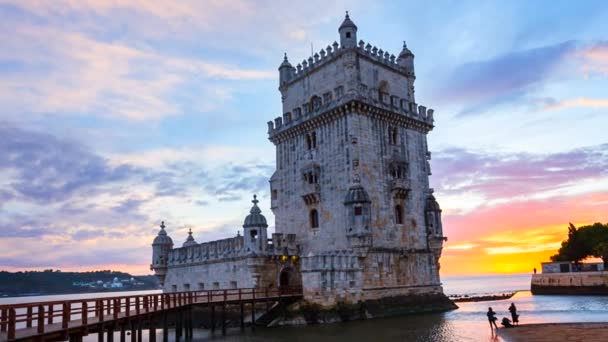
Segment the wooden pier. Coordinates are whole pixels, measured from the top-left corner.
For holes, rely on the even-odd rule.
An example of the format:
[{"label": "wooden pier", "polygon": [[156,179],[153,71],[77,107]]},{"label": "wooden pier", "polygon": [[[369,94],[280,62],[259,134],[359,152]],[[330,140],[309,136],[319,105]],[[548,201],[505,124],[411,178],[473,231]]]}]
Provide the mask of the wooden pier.
[{"label": "wooden pier", "polygon": [[[302,295],[301,288],[248,289],[240,289],[196,291],[141,295],[78,299],[72,300],[0,305],[0,341],[81,341],[83,336],[94,333],[98,335],[98,341],[104,341],[104,333],[107,337],[106,341],[113,342],[115,332],[119,332],[120,342],[126,341],[128,333],[131,341],[143,341],[143,330],[147,329],[149,333],[148,341],[156,342],[156,330],[162,330],[163,342],[168,340],[170,324],[174,329],[175,340],[191,340],[194,327],[200,327],[201,323],[194,318],[193,309],[208,308],[210,324],[209,328],[213,333],[218,325],[225,336],[227,323],[226,316],[227,306],[232,306],[239,316],[241,329],[245,328],[246,318],[251,314],[251,327],[255,329],[256,315],[256,303],[265,303],[263,312],[267,313],[278,304],[299,299]],[[215,313],[220,309],[220,317]]]}]

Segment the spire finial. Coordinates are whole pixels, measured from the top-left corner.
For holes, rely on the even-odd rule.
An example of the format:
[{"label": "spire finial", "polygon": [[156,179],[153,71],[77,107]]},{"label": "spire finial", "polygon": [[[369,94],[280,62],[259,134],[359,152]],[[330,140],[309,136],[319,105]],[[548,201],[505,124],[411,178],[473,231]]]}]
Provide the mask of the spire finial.
[{"label": "spire finial", "polygon": [[161,221],[161,226],[160,224],[161,229],[163,229],[164,231],[165,227],[164,221]]},{"label": "spire finial", "polygon": [[349,14],[347,9],[345,17],[347,19],[349,19]]},{"label": "spire finial", "polygon": [[288,61],[288,60],[286,52],[284,54],[284,61]]},{"label": "spire finial", "polygon": [[191,236],[192,234],[192,230],[190,226],[188,234]]},{"label": "spire finial", "polygon": [[255,205],[253,206],[257,206],[257,204],[259,201],[257,200],[257,196],[255,193],[253,196],[253,200],[251,202]]},{"label": "spire finial", "polygon": [[405,39],[403,42],[403,48],[407,48]]}]

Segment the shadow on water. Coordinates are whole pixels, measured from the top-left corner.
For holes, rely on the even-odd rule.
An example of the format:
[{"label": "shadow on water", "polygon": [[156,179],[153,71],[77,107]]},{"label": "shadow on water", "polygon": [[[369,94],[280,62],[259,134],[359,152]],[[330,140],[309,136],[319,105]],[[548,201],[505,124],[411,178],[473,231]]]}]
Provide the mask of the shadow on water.
[{"label": "shadow on water", "polygon": [[230,331],[228,336],[211,336],[200,331],[195,336],[195,341],[206,341],[211,340],[256,342],[261,341],[313,341],[317,342],[330,341],[347,341],[351,342],[364,341],[434,341],[438,342],[467,341],[502,341],[491,337],[489,327],[481,321],[468,326],[463,322],[452,322],[446,319],[446,314],[426,314],[424,315],[406,316],[331,324],[297,327],[283,327],[264,329],[259,329],[254,332],[248,331],[242,335],[238,330]]}]

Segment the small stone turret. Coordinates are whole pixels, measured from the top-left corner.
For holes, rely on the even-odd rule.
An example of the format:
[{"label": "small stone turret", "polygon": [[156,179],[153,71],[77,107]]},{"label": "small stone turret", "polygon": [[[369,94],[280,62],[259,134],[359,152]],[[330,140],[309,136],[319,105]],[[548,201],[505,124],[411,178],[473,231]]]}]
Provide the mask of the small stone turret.
[{"label": "small stone turret", "polygon": [[160,226],[161,229],[158,234],[155,238],[152,245],[153,251],[152,259],[151,270],[154,270],[155,274],[158,278],[162,286],[164,282],[167,271],[167,266],[168,256],[173,247],[173,242],[165,230],[165,225],[163,220]]},{"label": "small stone turret", "polygon": [[255,194],[252,201],[253,205],[248,216],[246,217],[243,225],[244,231],[245,247],[248,253],[255,254],[266,252],[267,242],[267,227],[268,227],[266,219],[261,213],[261,209],[257,206],[258,200]]},{"label": "small stone turret", "polygon": [[412,52],[408,49],[405,41],[404,40],[402,50],[399,55],[397,59],[397,62],[399,66],[400,66],[413,75],[415,74],[414,69],[414,56]]},{"label": "small stone turret", "polygon": [[192,235],[192,229],[190,228],[188,233],[188,237],[186,241],[183,243],[182,247],[186,247],[195,246],[197,245],[197,243],[194,239]]},{"label": "small stone turret", "polygon": [[340,44],[342,48],[355,48],[357,45],[357,26],[350,19],[349,15],[347,10],[344,20],[340,26],[338,31],[340,35]]},{"label": "small stone turret", "polygon": [[425,212],[426,217],[427,233],[431,235],[442,237],[443,236],[441,218],[441,210],[439,205],[435,198],[431,192],[428,196],[426,201]]},{"label": "small stone turret", "polygon": [[293,79],[295,71],[294,67],[292,66],[288,60],[286,53],[285,53],[283,62],[282,63],[279,67],[280,79],[279,78],[280,83],[280,87],[281,87],[286,83]]}]

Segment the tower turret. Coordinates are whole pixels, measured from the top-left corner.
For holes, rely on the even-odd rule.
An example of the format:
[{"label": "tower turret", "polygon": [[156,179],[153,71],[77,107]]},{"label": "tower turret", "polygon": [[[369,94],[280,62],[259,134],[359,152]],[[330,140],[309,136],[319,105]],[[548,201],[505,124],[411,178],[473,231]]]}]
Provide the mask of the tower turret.
[{"label": "tower turret", "polygon": [[426,202],[425,211],[427,230],[427,234],[432,236],[443,237],[441,218],[441,210],[439,205],[435,198],[431,192],[428,196]]},{"label": "tower turret", "polygon": [[153,250],[152,259],[151,270],[154,270],[155,274],[158,278],[162,286],[164,282],[167,271],[167,267],[168,255],[170,251],[173,247],[173,242],[165,230],[165,226],[164,221],[162,221],[160,227],[161,228],[158,234],[155,238],[152,245]]},{"label": "tower turret", "polygon": [[197,243],[194,239],[192,235],[192,229],[190,228],[188,233],[188,237],[186,241],[183,243],[182,247],[186,247],[195,246],[197,245]]},{"label": "tower turret", "polygon": [[414,67],[414,56],[412,52],[408,49],[405,41],[404,40],[402,50],[399,55],[397,59],[398,65],[406,71],[408,83],[408,97],[411,102],[415,102],[414,93],[415,70]]},{"label": "tower turret", "polygon": [[412,52],[408,49],[405,41],[404,40],[402,50],[399,55],[397,59],[397,62],[400,66],[413,74],[414,74],[414,56]]},{"label": "tower turret", "polygon": [[339,28],[340,40],[340,44],[342,48],[352,48],[356,47],[357,41],[357,26],[350,19],[349,15],[347,10],[345,18]]},{"label": "tower turret", "polygon": [[246,217],[243,225],[244,231],[245,246],[248,252],[255,254],[265,252],[267,243],[267,227],[268,227],[266,219],[261,213],[261,209],[257,206],[258,200],[255,194],[252,201],[253,205],[248,216]]},{"label": "tower turret", "polygon": [[280,87],[282,87],[285,83],[290,81],[293,78],[294,74],[294,68],[290,63],[288,60],[286,53],[285,53],[283,62],[281,64],[278,69],[280,74]]}]

